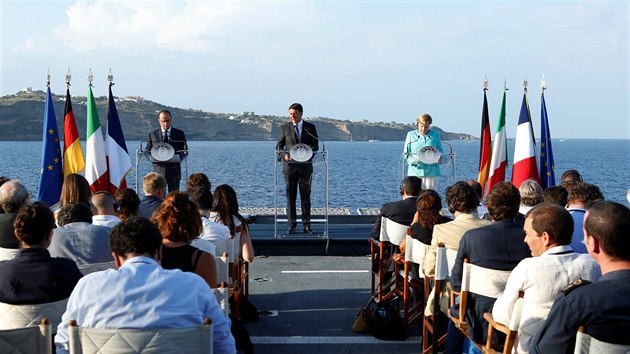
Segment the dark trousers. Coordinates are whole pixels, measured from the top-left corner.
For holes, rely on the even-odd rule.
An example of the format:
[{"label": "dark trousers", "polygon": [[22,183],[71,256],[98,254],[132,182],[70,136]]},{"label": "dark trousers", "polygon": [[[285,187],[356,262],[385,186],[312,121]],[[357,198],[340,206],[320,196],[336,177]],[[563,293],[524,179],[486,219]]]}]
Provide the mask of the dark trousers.
[{"label": "dark trousers", "polygon": [[292,166],[284,171],[286,190],[288,217],[289,224],[294,227],[297,225],[296,216],[296,205],[298,186],[299,188],[302,212],[302,222],[304,226],[310,226],[311,204],[310,198],[311,192],[312,175],[313,171],[312,165],[308,164],[297,166]]}]

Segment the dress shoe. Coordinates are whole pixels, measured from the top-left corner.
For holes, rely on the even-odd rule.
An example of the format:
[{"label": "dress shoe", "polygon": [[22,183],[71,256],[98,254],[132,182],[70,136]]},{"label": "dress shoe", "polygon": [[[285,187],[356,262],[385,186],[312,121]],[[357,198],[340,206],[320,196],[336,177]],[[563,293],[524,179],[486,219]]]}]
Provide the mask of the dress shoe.
[{"label": "dress shoe", "polygon": [[287,232],[289,234],[295,234],[296,232],[296,227],[294,226],[290,226]]},{"label": "dress shoe", "polygon": [[304,233],[310,235],[314,234],[313,233],[313,231],[311,227],[311,226],[305,226],[304,229]]}]

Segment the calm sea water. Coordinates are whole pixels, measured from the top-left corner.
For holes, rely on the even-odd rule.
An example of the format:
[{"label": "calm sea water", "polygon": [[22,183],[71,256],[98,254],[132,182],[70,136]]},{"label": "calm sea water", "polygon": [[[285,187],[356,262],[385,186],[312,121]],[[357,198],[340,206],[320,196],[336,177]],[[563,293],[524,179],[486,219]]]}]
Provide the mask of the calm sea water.
[{"label": "calm sea water", "polygon": [[[403,176],[400,158],[403,142],[336,142],[325,142],[328,172],[328,206],[348,208],[355,213],[358,207],[380,207],[384,202],[397,199],[400,181]],[[272,207],[274,202],[274,185],[277,185],[279,207],[285,207],[284,184],[280,164],[276,175],[274,153],[275,141],[234,142],[194,141],[189,143],[190,155],[188,162],[188,173],[203,172],[208,175],[213,185],[230,184],[237,191],[240,207]],[[554,140],[553,144],[556,167],[556,179],[565,169],[578,169],[583,175],[585,180],[598,185],[608,199],[627,204],[626,192],[630,185],[630,140]],[[41,141],[0,141],[0,175],[20,179],[33,194],[37,196],[41,155]],[[478,164],[479,142],[453,141],[448,143],[453,149],[455,160],[454,179],[451,165],[444,165],[440,192],[455,180],[476,179]],[[313,207],[325,207],[325,189],[326,163],[316,163],[313,185]],[[150,163],[143,159],[138,163],[139,179],[141,188],[141,177],[151,169]],[[135,187],[135,166],[128,176],[129,187]],[[128,142],[128,148],[132,155],[139,146],[139,142]],[[514,141],[509,141],[508,146],[510,164]],[[506,176],[512,176],[509,169]],[[131,164],[136,164],[133,156]]]}]

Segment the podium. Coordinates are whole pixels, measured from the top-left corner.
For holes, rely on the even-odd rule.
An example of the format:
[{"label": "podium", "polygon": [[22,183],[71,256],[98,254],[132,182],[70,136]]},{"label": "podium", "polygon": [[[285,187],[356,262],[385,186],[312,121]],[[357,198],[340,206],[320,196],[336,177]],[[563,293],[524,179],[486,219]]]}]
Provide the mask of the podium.
[{"label": "podium", "polygon": [[[329,203],[329,195],[328,180],[329,176],[328,163],[328,154],[324,145],[322,143],[321,150],[312,152],[311,156],[309,152],[298,151],[299,156],[298,160],[290,159],[289,163],[294,164],[313,164],[313,176],[311,186],[311,192],[315,190],[323,190],[323,207],[317,208],[313,201],[313,197],[314,193],[311,194],[311,224],[318,224],[323,225],[323,232],[318,232],[318,228],[314,228],[314,235],[309,235],[296,233],[289,236],[285,231],[280,232],[277,225],[282,222],[288,226],[288,213],[279,214],[278,200],[279,189],[285,191],[285,183],[283,171],[284,157],[287,154],[291,155],[291,151],[287,150],[278,150],[274,152],[274,238],[309,238],[328,239],[329,213],[328,207]],[[301,208],[298,208],[300,199],[299,192],[296,201],[296,221],[299,225],[302,221],[301,216]],[[316,179],[322,184],[320,189],[314,188]],[[321,210],[322,213],[313,213],[313,210]],[[284,191],[281,196],[286,197]],[[281,188],[278,187],[280,182]],[[293,153],[297,153],[294,149]]]},{"label": "podium", "polygon": [[[153,171],[153,164],[156,163],[166,164],[170,163],[182,165],[183,169],[179,183],[181,191],[182,180],[186,183],[188,176],[188,168],[187,164],[188,150],[186,149],[174,151],[173,152],[172,156],[165,160],[166,155],[160,156],[162,158],[157,159],[148,148],[148,142],[142,140],[135,152],[135,188],[139,195],[141,185],[140,181],[146,173]],[[143,171],[149,171],[145,173],[140,173],[140,167],[142,162],[145,162]],[[150,170],[145,166],[151,166]],[[165,144],[170,146],[170,144],[164,143],[159,144]]]},{"label": "podium", "polygon": [[[445,188],[455,183],[456,171],[456,155],[451,145],[445,142],[441,142],[443,147],[448,147],[448,152],[442,153],[440,154],[438,162],[434,163],[440,165],[440,180],[438,189],[443,190],[439,187]],[[401,167],[401,180],[407,176],[408,164],[409,160],[418,161],[414,164],[421,167],[423,164],[420,160],[416,154],[409,154],[404,152],[401,157],[400,161]]]}]

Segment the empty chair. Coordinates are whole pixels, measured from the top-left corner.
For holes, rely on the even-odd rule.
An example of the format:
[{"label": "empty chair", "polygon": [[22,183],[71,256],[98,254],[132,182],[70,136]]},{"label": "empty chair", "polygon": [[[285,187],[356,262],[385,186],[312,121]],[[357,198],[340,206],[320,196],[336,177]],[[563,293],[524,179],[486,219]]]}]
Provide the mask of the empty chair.
[{"label": "empty chair", "polygon": [[38,326],[25,327],[21,328],[0,330],[0,353],[23,354],[51,354],[53,345],[52,342],[52,334],[50,322],[46,319],[42,319]]},{"label": "empty chair", "polygon": [[196,354],[211,354],[213,350],[212,331],[212,324],[210,319],[206,319],[203,325],[193,327],[175,328],[143,329],[80,328],[74,320],[70,321],[69,335],[70,345],[70,354],[88,354],[97,353],[120,354],[173,354],[177,353]]}]

